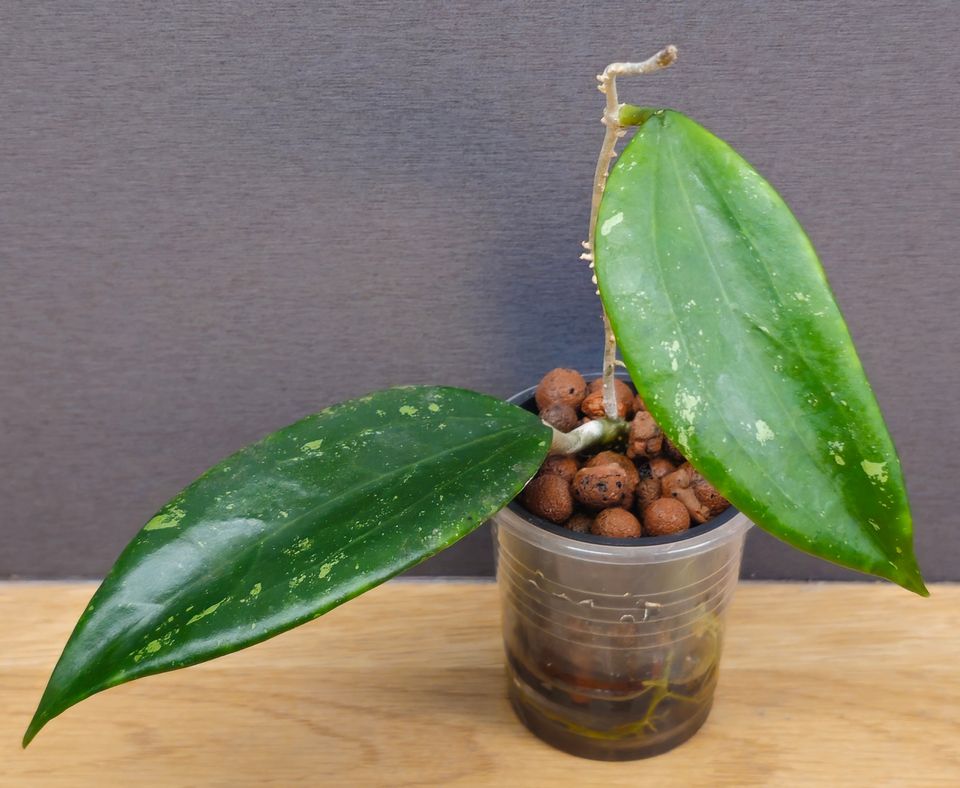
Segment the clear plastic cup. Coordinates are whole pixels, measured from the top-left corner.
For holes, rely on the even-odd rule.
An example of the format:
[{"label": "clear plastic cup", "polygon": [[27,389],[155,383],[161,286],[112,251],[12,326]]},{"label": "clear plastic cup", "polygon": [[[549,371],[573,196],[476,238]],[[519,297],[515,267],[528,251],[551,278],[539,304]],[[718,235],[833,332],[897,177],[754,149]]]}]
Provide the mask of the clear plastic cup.
[{"label": "clear plastic cup", "polygon": [[[717,517],[680,535],[626,540],[577,534],[534,517],[514,502],[495,516],[497,567],[510,699],[519,717],[531,731],[550,744],[575,755],[603,760],[624,760],[653,756],[679,745],[698,730],[709,714],[717,681],[724,629],[724,613],[736,587],[746,533],[753,524],[732,507]],[[523,406],[533,392],[527,391],[512,399]]]}]

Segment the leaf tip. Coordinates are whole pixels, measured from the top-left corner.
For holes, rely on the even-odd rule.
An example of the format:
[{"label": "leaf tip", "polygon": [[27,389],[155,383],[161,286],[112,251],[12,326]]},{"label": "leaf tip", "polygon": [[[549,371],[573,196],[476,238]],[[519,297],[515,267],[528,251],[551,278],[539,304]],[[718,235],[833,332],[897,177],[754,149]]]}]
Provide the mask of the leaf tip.
[{"label": "leaf tip", "polygon": [[26,749],[46,723],[48,720],[40,719],[39,711],[34,716],[27,728],[23,736],[21,743],[22,749]]},{"label": "leaf tip", "polygon": [[[69,700],[64,698],[56,683],[58,677],[56,668],[51,677],[29,724],[21,740],[21,746],[24,750],[48,723],[76,703],[78,699]],[[93,693],[87,693],[84,698]]]},{"label": "leaf tip", "polygon": [[891,574],[890,579],[905,589],[923,597],[929,597],[930,593],[925,584],[917,561],[911,550],[907,556],[897,556],[901,559],[895,566],[895,571]]},{"label": "leaf tip", "polygon": [[898,582],[902,587],[922,597],[930,597],[930,592],[927,588],[918,570],[902,577]]}]

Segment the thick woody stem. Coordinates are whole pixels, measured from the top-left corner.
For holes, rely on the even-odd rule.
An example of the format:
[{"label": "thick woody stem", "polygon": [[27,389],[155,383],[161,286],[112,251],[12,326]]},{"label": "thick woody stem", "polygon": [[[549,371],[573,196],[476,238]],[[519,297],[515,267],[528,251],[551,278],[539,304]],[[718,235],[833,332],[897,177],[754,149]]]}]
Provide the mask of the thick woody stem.
[{"label": "thick woody stem", "polygon": [[[605,134],[595,172],[588,240],[584,245],[586,252],[582,255],[593,269],[597,218],[611,163],[616,154],[616,143],[626,132],[620,120],[621,105],[618,98],[616,83],[616,77],[651,74],[667,67],[677,60],[677,48],[671,44],[646,61],[635,63],[611,63],[597,78],[599,83],[598,88],[607,97],[602,122],[605,127]],[[606,311],[603,315],[605,338],[603,370],[603,395],[604,409],[608,419],[618,419],[618,413],[615,384],[616,354],[616,341]],[[592,279],[596,284],[596,275]]]}]

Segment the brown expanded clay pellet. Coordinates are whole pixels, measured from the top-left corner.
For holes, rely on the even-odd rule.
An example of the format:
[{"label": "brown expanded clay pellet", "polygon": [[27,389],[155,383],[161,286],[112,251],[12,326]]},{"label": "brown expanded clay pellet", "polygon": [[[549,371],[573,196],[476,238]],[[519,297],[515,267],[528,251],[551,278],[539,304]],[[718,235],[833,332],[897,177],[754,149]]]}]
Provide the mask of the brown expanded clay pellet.
[{"label": "brown expanded clay pellet", "polygon": [[643,513],[643,531],[645,535],[654,536],[662,536],[675,534],[687,530],[690,526],[690,517],[687,509],[681,502],[673,498],[660,498],[648,506]]},{"label": "brown expanded clay pellet", "polygon": [[541,474],[553,474],[559,476],[569,483],[572,483],[574,477],[580,466],[574,457],[565,455],[556,454],[548,456],[542,465],[539,472]]},{"label": "brown expanded clay pellet", "polygon": [[624,455],[613,451],[602,451],[587,462],[584,467],[596,467],[607,464],[615,464],[622,468],[627,475],[627,483],[625,495],[619,505],[628,510],[634,507],[635,495],[640,479],[640,474],[633,462]]},{"label": "brown expanded clay pellet", "polygon": [[627,473],[628,481],[631,486],[636,487],[640,480],[640,474],[635,464],[628,458],[624,455],[616,452],[607,450],[599,453],[587,461],[584,467],[589,468],[609,464],[617,464]]},{"label": "brown expanded clay pellet", "polygon": [[577,501],[591,509],[602,509],[621,505],[626,496],[632,492],[629,487],[627,474],[619,465],[611,463],[606,465],[580,469],[574,477],[573,486],[573,494]]},{"label": "brown expanded clay pellet", "polygon": [[627,448],[627,456],[631,458],[641,457],[646,458],[651,458],[660,454],[663,444],[663,433],[650,414],[646,411],[637,413],[630,425]]},{"label": "brown expanded clay pellet", "polygon": [[661,498],[662,492],[661,483],[659,479],[648,477],[640,480],[637,486],[635,493],[636,508],[639,513],[642,513],[644,509],[656,500]]},{"label": "brown expanded clay pellet", "polygon": [[691,486],[693,475],[692,467],[687,463],[682,465],[675,471],[664,476],[661,481],[663,495],[671,497],[677,500],[685,506],[693,520],[698,523],[704,523],[710,516],[708,508],[701,503]]},{"label": "brown expanded clay pellet", "polygon": [[601,511],[593,521],[591,532],[595,535],[614,538],[627,538],[640,537],[642,533],[641,525],[638,519],[626,509],[620,508],[609,508]]},{"label": "brown expanded clay pellet", "polygon": [[664,458],[658,457],[650,460],[648,466],[651,477],[657,479],[661,479],[668,474],[676,470],[676,466],[671,462]]},{"label": "brown expanded clay pellet", "polygon": [[701,503],[708,509],[710,519],[714,517],[726,510],[730,505],[729,501],[719,493],[720,492],[694,469],[693,476],[692,489]]},{"label": "brown expanded clay pellet", "polygon": [[539,414],[542,421],[543,421],[560,431],[566,433],[574,429],[579,423],[580,417],[576,409],[569,405],[562,403],[554,403],[541,410]]},{"label": "brown expanded clay pellet", "polygon": [[547,373],[538,384],[535,394],[535,401],[540,412],[552,405],[561,404],[576,408],[580,406],[586,394],[586,381],[576,370],[557,368]]},{"label": "brown expanded clay pellet", "polygon": [[526,509],[535,515],[555,523],[560,524],[569,519],[573,512],[574,506],[569,483],[559,476],[552,474],[542,474],[534,478],[526,487],[521,495],[521,500]]},{"label": "brown expanded clay pellet", "polygon": [[566,528],[574,532],[584,534],[590,533],[594,518],[588,514],[581,512],[576,512],[563,524]]}]

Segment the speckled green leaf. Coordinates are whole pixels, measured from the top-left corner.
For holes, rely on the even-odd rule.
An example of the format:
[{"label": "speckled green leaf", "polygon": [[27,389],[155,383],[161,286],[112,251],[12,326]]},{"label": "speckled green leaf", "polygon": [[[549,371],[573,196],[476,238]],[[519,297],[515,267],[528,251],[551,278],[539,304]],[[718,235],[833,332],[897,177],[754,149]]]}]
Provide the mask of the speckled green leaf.
[{"label": "speckled green leaf", "polygon": [[644,121],[613,168],[599,213],[595,257],[599,288],[627,365],[653,415],[683,452],[735,505],[765,529],[798,548],[847,567],[885,577],[921,594],[926,592],[913,554],[911,517],[898,457],[815,252],[796,219],[773,188],[729,146],[680,113],[663,109]]},{"label": "speckled green leaf", "polygon": [[78,623],[54,671],[23,744],[27,744],[47,721],[91,694],[139,677],[188,666],[254,644],[316,617],[456,542],[507,503],[536,471],[547,452],[552,434],[535,415],[487,396],[458,388],[396,388],[344,403],[293,424],[236,453],[201,476],[156,514],[125,549]]}]

